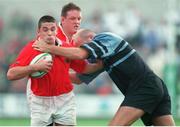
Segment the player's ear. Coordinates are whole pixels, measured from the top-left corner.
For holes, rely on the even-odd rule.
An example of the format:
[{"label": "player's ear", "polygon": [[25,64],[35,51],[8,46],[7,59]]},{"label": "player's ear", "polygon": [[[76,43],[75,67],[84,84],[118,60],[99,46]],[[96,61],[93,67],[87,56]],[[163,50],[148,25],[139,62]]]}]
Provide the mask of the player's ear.
[{"label": "player's ear", "polygon": [[40,34],[40,30],[38,28],[37,30],[37,36],[41,35]]},{"label": "player's ear", "polygon": [[65,19],[65,17],[63,16],[61,16],[61,24]]},{"label": "player's ear", "polygon": [[58,26],[56,22],[56,28],[55,33],[57,36],[57,32]]},{"label": "player's ear", "polygon": [[92,35],[94,34],[90,34],[89,36],[89,40],[92,40],[94,36]]}]

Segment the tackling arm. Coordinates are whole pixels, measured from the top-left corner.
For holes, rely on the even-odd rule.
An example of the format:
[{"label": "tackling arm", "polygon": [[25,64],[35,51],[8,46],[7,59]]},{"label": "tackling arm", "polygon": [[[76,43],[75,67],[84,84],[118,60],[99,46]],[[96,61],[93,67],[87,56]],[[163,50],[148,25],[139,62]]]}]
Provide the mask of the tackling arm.
[{"label": "tackling arm", "polygon": [[85,49],[73,47],[61,47],[53,46],[49,46],[49,49],[50,53],[63,56],[68,58],[71,59],[86,59],[88,57],[88,53]]},{"label": "tackling arm", "polygon": [[78,85],[84,83],[88,84],[94,79],[102,72],[104,71],[103,67],[103,63],[102,60],[97,60],[96,63],[87,63],[87,64],[84,71],[82,73],[72,72],[68,73],[70,74],[70,78],[72,82]]},{"label": "tackling arm", "polygon": [[53,45],[49,45],[41,41],[37,41],[33,44],[33,48],[36,50],[43,52],[48,52],[52,54],[58,55],[66,57],[70,59],[86,59],[88,56],[88,51],[86,51],[86,50],[82,48],[70,47],[61,47]]}]

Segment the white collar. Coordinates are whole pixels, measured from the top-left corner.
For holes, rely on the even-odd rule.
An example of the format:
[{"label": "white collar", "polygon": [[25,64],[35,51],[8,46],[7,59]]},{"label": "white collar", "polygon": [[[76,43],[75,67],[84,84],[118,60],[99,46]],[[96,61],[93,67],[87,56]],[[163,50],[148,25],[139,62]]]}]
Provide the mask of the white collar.
[{"label": "white collar", "polygon": [[56,41],[58,45],[58,46],[62,46],[62,41],[58,38],[56,36]]}]

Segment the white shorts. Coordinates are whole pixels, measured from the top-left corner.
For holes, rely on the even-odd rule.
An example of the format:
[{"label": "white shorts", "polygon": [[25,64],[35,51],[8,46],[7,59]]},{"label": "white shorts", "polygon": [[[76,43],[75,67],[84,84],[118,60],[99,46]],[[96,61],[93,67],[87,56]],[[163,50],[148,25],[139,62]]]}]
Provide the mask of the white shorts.
[{"label": "white shorts", "polygon": [[69,92],[69,93],[58,96],[48,97],[37,96],[33,94],[32,93],[28,87],[30,86],[27,86],[27,95],[31,113],[31,126],[46,126],[52,123],[57,123],[63,125],[76,125],[76,108],[75,97],[73,92]]}]

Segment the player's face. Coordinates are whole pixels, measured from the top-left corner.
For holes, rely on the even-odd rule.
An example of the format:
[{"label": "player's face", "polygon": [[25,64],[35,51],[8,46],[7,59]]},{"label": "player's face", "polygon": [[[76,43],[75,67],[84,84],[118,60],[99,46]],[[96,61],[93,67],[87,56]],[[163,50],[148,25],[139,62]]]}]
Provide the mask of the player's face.
[{"label": "player's face", "polygon": [[66,16],[65,17],[61,17],[61,21],[64,32],[69,35],[72,35],[76,33],[80,26],[81,20],[81,12],[76,10],[72,10],[68,11]]},{"label": "player's face", "polygon": [[56,23],[50,22],[45,22],[47,23],[42,23],[40,29],[38,31],[38,36],[47,43],[50,44],[54,44],[55,43],[56,35],[57,26]]}]

